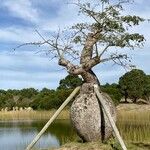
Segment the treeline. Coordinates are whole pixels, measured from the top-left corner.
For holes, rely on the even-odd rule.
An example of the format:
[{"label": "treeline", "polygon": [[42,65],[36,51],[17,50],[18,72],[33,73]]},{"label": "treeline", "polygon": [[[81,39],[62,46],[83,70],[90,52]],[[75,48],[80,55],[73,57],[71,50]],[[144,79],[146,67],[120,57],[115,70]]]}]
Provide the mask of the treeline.
[{"label": "treeline", "polygon": [[[57,109],[64,101],[70,94],[73,90],[76,87],[82,84],[82,79],[68,75],[66,78],[61,80],[58,88],[55,90],[44,88],[40,91],[33,88],[29,88],[20,90],[0,90],[0,108],[4,108],[7,107],[11,109],[16,106],[21,107],[31,107],[36,110],[40,110],[45,109],[45,110],[52,109]],[[146,75],[142,70],[134,69],[132,71],[128,72],[121,77],[120,78],[118,84],[117,83],[109,84],[102,85],[101,88],[102,91],[108,93],[115,103],[117,105],[120,101],[123,97],[127,103],[129,99],[133,102],[136,103],[139,98],[143,99],[148,102],[150,101],[150,75]]]},{"label": "treeline", "polygon": [[0,109],[8,107],[8,109],[12,110],[12,108],[16,106],[19,107],[31,107],[35,110],[40,110],[44,109],[46,110],[55,108],[53,109],[55,109],[59,107],[70,94],[76,86],[77,86],[81,85],[82,81],[80,78],[71,76],[67,76],[66,78],[61,80],[59,86],[56,90],[53,90],[45,88],[39,91],[39,90],[32,88],[23,89],[19,90],[0,90]]}]

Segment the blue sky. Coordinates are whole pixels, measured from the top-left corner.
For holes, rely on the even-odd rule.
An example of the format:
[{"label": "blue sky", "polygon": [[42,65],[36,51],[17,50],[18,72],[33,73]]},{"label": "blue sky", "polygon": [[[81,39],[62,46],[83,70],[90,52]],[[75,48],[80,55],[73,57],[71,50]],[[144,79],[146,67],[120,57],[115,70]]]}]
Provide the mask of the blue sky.
[{"label": "blue sky", "polygon": [[[55,88],[59,85],[59,80],[63,78],[67,75],[66,71],[57,65],[57,60],[51,60],[50,57],[43,54],[35,53],[39,50],[36,48],[27,46],[19,49],[14,52],[13,48],[20,44],[27,42],[32,42],[40,40],[40,38],[35,31],[36,29],[46,36],[52,32],[58,30],[59,26],[62,30],[65,27],[77,22],[84,21],[85,18],[77,17],[77,8],[71,5],[67,5],[67,0],[4,0],[0,0],[0,66],[0,89],[17,89],[33,87],[38,89],[42,89],[44,87],[51,88]],[[134,29],[135,32],[138,32],[145,35],[146,40],[144,49],[138,49],[134,51],[130,51],[129,54],[132,58],[132,63],[136,65],[140,69],[144,70],[146,74],[150,74],[150,23],[145,22],[141,26]],[[114,66],[110,63],[104,64],[98,66],[94,69],[102,84],[107,82],[109,83],[118,82],[119,77],[125,73],[125,70],[119,66]],[[142,0],[135,0],[135,2],[132,6],[128,5],[126,7],[126,13],[139,15],[145,18],[150,18],[150,1]]]}]

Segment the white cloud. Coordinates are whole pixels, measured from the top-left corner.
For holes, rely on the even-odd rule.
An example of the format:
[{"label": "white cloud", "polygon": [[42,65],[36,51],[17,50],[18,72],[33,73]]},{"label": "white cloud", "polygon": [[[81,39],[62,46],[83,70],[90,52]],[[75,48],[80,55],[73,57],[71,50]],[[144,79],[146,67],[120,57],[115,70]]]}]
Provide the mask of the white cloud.
[{"label": "white cloud", "polygon": [[6,7],[13,16],[18,17],[22,19],[27,20],[31,22],[37,22],[38,20],[38,13],[37,9],[33,7],[31,1],[29,0],[6,0],[1,4]]},{"label": "white cloud", "polygon": [[44,72],[49,73],[50,71],[55,72],[56,72],[62,69],[63,68],[57,65],[58,62],[55,60],[51,61],[50,62],[48,57],[39,55],[34,53],[33,51],[20,51],[13,53],[9,52],[5,53],[7,52],[0,53],[0,58],[1,62],[0,65],[0,69],[7,69],[15,71],[15,70],[17,71],[34,73],[35,72]]},{"label": "white cloud", "polygon": [[[57,17],[53,18],[49,20],[44,20],[44,18],[42,24],[40,24],[40,26],[43,30],[48,31],[57,31],[59,27],[62,29],[66,27],[69,27],[76,23],[83,22],[85,21],[85,17],[84,19],[83,16],[79,16],[78,14],[78,10],[77,6],[70,4],[68,4],[64,2],[65,4],[60,7],[59,10],[55,10],[58,11]],[[86,17],[86,21],[88,21],[87,19]]]},{"label": "white cloud", "polygon": [[0,28],[0,41],[2,42],[6,41],[4,42],[16,42],[23,43],[36,41],[40,39],[39,35],[37,35],[37,34],[33,28],[22,27],[22,29],[20,26],[20,28],[15,27],[11,26],[13,27]]},{"label": "white cloud", "polygon": [[100,64],[94,68],[94,71],[98,78],[101,84],[110,83],[116,83],[120,80],[119,79],[126,71],[123,67],[116,65],[112,65],[112,62],[110,62],[106,63]]},{"label": "white cloud", "polygon": [[57,76],[57,80],[64,76],[64,72],[52,72],[54,71],[50,72],[38,72],[38,70],[35,72],[30,73],[26,72],[25,72],[27,68],[25,68],[24,72],[22,71],[18,71],[20,70],[16,71],[14,68],[14,71],[10,70],[1,70],[0,73],[0,79],[2,80],[6,80],[6,81],[11,79],[12,80],[19,81],[32,82],[36,82],[36,83],[40,82],[47,83],[56,82],[56,78]]},{"label": "white cloud", "polygon": [[27,80],[22,81],[24,80],[20,81],[12,80],[10,77],[9,80],[6,80],[0,81],[1,86],[0,87],[2,89],[6,89],[4,90],[11,89],[19,89],[28,88],[32,88],[32,87],[36,89],[41,89],[45,87],[48,88],[52,89],[56,88],[56,85],[58,88],[58,84],[57,83],[52,81],[50,82],[42,82],[44,81],[40,82],[41,81],[36,82],[32,81],[25,81]]},{"label": "white cloud", "polygon": [[141,4],[145,1],[143,0],[138,0],[134,1],[134,3]]},{"label": "white cloud", "polygon": [[40,88],[46,87],[50,88],[54,88],[58,87],[59,81],[67,75],[66,71],[61,70],[59,70],[63,68],[58,67],[57,63],[55,61],[51,62],[50,62],[48,58],[39,56],[40,55],[35,55],[30,52],[23,52],[23,55],[20,51],[20,54],[14,54],[0,53],[0,61],[1,59],[0,68],[0,89],[3,88],[3,89],[14,88],[19,88],[32,87],[42,89]]}]

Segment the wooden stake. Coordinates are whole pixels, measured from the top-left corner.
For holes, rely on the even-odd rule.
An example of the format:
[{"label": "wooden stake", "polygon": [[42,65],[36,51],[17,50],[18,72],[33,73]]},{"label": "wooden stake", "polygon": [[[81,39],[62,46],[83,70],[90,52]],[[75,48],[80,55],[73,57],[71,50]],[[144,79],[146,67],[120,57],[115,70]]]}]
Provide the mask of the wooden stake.
[{"label": "wooden stake", "polygon": [[119,142],[123,150],[127,150],[127,149],[123,140],[121,137],[116,125],[111,115],[107,106],[106,107],[104,100],[103,102],[103,97],[101,93],[99,91],[98,85],[94,85],[94,90],[101,104],[106,115],[107,116],[111,126],[113,128],[115,135],[115,136]]},{"label": "wooden stake", "polygon": [[31,149],[36,143],[47,129],[50,125],[57,117],[64,108],[71,100],[77,93],[80,89],[80,87],[77,87],[70,95],[63,103],[55,113],[46,124],[43,128],[33,140],[31,143],[31,144],[28,145],[26,149],[27,150],[31,150]]}]

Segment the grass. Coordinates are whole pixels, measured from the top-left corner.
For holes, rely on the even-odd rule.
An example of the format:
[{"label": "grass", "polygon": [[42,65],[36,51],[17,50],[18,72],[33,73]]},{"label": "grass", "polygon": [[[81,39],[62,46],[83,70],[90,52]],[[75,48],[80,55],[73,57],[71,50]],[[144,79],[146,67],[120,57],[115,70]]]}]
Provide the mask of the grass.
[{"label": "grass", "polygon": [[144,105],[126,104],[121,106],[122,108],[123,109],[118,109],[117,122],[117,126],[120,132],[120,133],[124,140],[129,150],[149,150],[150,148],[150,105]]},{"label": "grass", "polygon": [[[54,148],[46,149],[40,149],[43,150],[113,150],[111,146],[107,144],[103,144],[99,142],[84,143],[75,142],[71,142],[66,144],[65,144],[59,148],[58,149]],[[38,149],[31,149],[34,150],[40,150]]]},{"label": "grass", "polygon": [[125,139],[125,141],[132,143],[146,143],[150,142],[150,112],[149,110],[137,111],[139,110],[133,111],[123,111],[123,110],[118,113],[118,118],[117,125],[123,138]]},{"label": "grass", "polygon": [[[25,111],[14,111],[2,112],[1,110],[0,115],[0,120],[4,121],[19,120],[46,120],[50,119],[50,117],[57,111],[55,110],[52,110],[48,111],[29,111],[31,112]],[[69,110],[66,109],[62,111],[59,115],[57,119],[68,119],[69,117]]]},{"label": "grass", "polygon": [[[59,150],[112,150],[111,146],[107,144],[103,144],[98,142],[84,143],[71,142],[71,143],[63,145],[60,149],[59,147]],[[48,149],[51,150],[53,149]]]}]

